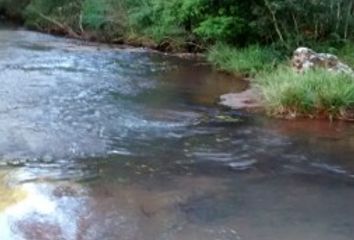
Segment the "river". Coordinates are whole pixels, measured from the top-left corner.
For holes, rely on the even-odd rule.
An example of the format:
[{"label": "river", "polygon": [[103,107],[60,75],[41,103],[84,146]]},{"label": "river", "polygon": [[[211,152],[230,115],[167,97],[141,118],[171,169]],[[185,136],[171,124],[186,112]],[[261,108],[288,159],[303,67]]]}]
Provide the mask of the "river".
[{"label": "river", "polygon": [[217,240],[352,240],[354,236],[354,125],[349,123],[308,120],[289,121],[269,119],[261,115],[223,109],[216,105],[218,96],[229,91],[239,92],[247,88],[247,83],[224,74],[214,72],[202,60],[188,60],[146,50],[117,47],[60,38],[6,26],[0,29],[0,240]]}]

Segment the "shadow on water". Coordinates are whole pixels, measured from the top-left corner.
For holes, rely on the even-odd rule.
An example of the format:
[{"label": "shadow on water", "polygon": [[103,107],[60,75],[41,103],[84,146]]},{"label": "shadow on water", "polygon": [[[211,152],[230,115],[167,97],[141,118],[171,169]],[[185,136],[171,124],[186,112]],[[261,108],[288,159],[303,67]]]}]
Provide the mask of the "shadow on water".
[{"label": "shadow on water", "polygon": [[216,108],[217,96],[231,91],[238,92],[247,88],[247,83],[227,75],[216,73],[201,61],[181,59],[144,50],[120,49],[105,45],[89,44],[21,30],[5,28],[0,31],[0,147],[1,163],[0,180],[0,239],[50,239],[175,240],[206,239],[289,240],[306,239],[351,240],[354,233],[354,209],[352,202],[354,195],[354,164],[352,158],[354,151],[354,126],[345,123],[270,120],[266,118]]}]

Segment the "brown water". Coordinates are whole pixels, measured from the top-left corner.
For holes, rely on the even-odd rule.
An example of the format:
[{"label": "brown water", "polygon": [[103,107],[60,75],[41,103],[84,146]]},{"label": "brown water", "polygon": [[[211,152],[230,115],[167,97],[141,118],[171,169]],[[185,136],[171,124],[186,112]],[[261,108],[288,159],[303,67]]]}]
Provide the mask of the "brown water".
[{"label": "brown water", "polygon": [[6,28],[0,31],[0,165],[0,239],[51,240],[107,240],[235,240],[352,240],[354,236],[354,125],[347,123],[330,123],[323,121],[290,121],[272,120],[235,111],[222,110],[215,105],[217,97],[231,89],[236,92],[246,88],[246,83],[212,71],[201,62],[180,59],[142,50],[118,49],[104,45],[88,44],[26,31]]}]

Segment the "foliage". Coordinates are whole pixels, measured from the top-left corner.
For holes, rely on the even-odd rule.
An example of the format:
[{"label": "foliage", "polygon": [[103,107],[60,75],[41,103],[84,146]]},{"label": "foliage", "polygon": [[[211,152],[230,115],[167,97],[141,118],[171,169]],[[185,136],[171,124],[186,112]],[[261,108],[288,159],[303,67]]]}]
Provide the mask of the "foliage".
[{"label": "foliage", "polygon": [[346,63],[354,67],[354,43],[348,42],[343,46],[337,50],[336,48],[335,54]]},{"label": "foliage", "polygon": [[81,17],[81,27],[83,31],[88,31],[92,33],[96,34],[96,38],[106,41],[110,41],[113,42],[118,40],[123,36],[126,29],[127,21],[127,15],[121,1],[111,0],[84,0],[82,4]]},{"label": "foliage", "polygon": [[299,116],[326,116],[332,118],[345,117],[348,112],[353,110],[354,104],[354,77],[345,74],[329,73],[328,71],[319,69],[309,71],[304,74],[300,74],[296,73],[291,69],[287,67],[281,67],[275,71],[261,74],[257,77],[257,81],[262,92],[267,105],[268,112],[273,115],[293,117]]},{"label": "foliage", "polygon": [[145,36],[152,39],[161,45],[167,42],[176,46],[188,48],[199,46],[199,49],[207,44],[221,40],[226,42],[234,40],[242,30],[245,25],[243,19],[236,14],[238,10],[234,0],[225,0],[222,4],[218,1],[200,0],[173,0],[169,1],[159,0],[125,0],[125,5],[128,12],[130,29],[136,34]]},{"label": "foliage", "polygon": [[85,26],[89,26],[96,30],[101,28],[106,22],[106,15],[105,15],[109,7],[109,6],[105,0],[85,0],[82,7],[82,12],[84,13],[82,17],[82,22]]},{"label": "foliage", "polygon": [[296,46],[311,42],[325,41],[340,42],[349,39],[353,37],[354,15],[353,0],[314,0],[310,1],[306,0],[263,0],[263,4],[256,4],[254,9],[257,32],[262,36],[269,41],[278,41],[284,46],[292,48]]},{"label": "foliage", "polygon": [[0,8],[8,15],[21,14],[29,26],[45,30],[59,27],[42,17],[44,15],[71,28],[78,33],[83,30],[95,33],[99,36],[103,34],[107,40],[114,39],[118,37],[127,38],[133,35],[153,40],[158,45],[169,45],[190,50],[200,50],[219,42],[239,47],[255,44],[275,44],[284,50],[288,52],[300,45],[312,46],[319,43],[328,42],[335,47],[343,45],[343,43],[354,39],[354,2],[350,0],[254,0],[247,1],[239,0],[117,0],[0,0]]},{"label": "foliage", "polygon": [[49,1],[45,0],[32,0],[29,4],[24,10],[24,14],[26,21],[26,25],[30,27],[39,29],[44,30],[52,30],[60,32],[65,31],[64,27],[60,27],[60,25],[65,26],[72,29],[79,30],[79,18],[81,10],[81,0],[53,0]]},{"label": "foliage", "polygon": [[216,17],[211,17],[201,22],[197,28],[193,31],[195,33],[203,39],[206,40],[214,40],[221,41],[229,39],[232,39],[233,36],[242,30],[242,25],[243,27],[242,21],[237,18],[228,16],[218,16]]},{"label": "foliage", "polygon": [[30,1],[31,0],[0,0],[0,12],[6,15],[11,18],[18,19],[22,17],[22,11],[25,7]]}]

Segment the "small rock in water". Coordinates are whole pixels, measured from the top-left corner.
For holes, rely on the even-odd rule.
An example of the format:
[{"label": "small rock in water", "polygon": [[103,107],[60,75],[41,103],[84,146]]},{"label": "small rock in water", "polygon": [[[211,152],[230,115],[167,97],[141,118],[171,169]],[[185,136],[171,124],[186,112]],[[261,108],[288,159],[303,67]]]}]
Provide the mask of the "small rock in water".
[{"label": "small rock in water", "polygon": [[80,186],[74,183],[66,183],[58,186],[53,190],[53,196],[60,198],[65,197],[77,197],[84,193]]},{"label": "small rock in water", "polygon": [[8,160],[7,163],[8,166],[12,166],[16,167],[25,165],[27,161],[27,159],[23,158],[18,158],[16,159]]},{"label": "small rock in water", "polygon": [[220,104],[229,108],[237,110],[246,109],[252,109],[259,108],[261,107],[261,103],[258,91],[254,88],[250,88],[250,89],[244,91],[240,93],[233,93],[225,94],[220,97]]},{"label": "small rock in water", "polygon": [[242,121],[239,117],[235,117],[227,115],[218,115],[217,117],[216,115],[216,119],[217,119],[223,122],[234,123],[240,122]]},{"label": "small rock in water", "polygon": [[228,165],[234,170],[245,170],[250,169],[253,165],[257,163],[257,160],[252,159],[254,160],[249,160],[238,162],[233,162],[229,164]]}]

